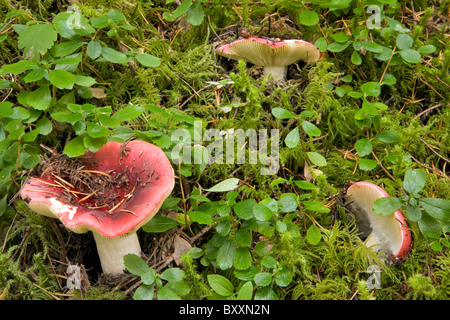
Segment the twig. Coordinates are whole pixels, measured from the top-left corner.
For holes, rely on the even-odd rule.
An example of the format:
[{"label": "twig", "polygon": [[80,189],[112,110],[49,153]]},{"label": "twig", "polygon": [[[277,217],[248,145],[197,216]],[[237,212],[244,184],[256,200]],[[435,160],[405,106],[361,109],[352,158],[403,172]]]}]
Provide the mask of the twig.
[{"label": "twig", "polygon": [[444,157],[438,153],[426,142],[421,138],[419,139],[434,153],[438,156],[445,161],[450,163],[450,160]]},{"label": "twig", "polygon": [[374,152],[372,150],[372,154],[375,159],[380,166],[390,178],[394,181],[396,181],[395,179],[384,167],[376,156]]}]

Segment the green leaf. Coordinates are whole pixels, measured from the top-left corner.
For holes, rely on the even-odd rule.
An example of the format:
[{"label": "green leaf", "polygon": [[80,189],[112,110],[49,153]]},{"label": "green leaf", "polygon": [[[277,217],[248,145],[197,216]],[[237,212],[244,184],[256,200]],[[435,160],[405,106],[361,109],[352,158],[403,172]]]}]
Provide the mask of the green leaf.
[{"label": "green leaf", "polygon": [[418,223],[419,228],[423,236],[428,239],[438,239],[442,233],[442,227],[440,223],[435,219],[425,212],[422,212],[422,216]]},{"label": "green leaf", "polygon": [[138,287],[133,295],[133,300],[153,300],[155,290],[154,285],[146,285],[144,284]]},{"label": "green leaf", "polygon": [[317,201],[313,200],[309,200],[305,201],[302,201],[302,203],[305,207],[306,210],[318,212],[322,213],[326,213],[330,212],[330,209],[328,208],[323,204]]},{"label": "green leaf", "polygon": [[136,118],[142,115],[143,109],[143,108],[138,105],[130,105],[126,107],[119,110],[113,114],[112,118],[115,120],[124,121],[128,121]]},{"label": "green leaf", "polygon": [[30,26],[24,31],[20,33],[18,40],[18,49],[24,49],[24,57],[33,60],[37,60],[49,50],[57,39],[57,33],[52,24],[35,24]]},{"label": "green leaf", "polygon": [[158,290],[158,300],[181,300],[181,297],[180,297],[172,290],[167,287],[160,287]]},{"label": "green leaf", "polygon": [[355,148],[358,153],[359,156],[363,157],[368,155],[371,154],[371,153],[373,149],[371,142],[366,138],[361,138],[363,139],[358,139],[355,144]]},{"label": "green leaf", "polygon": [[295,185],[297,185],[300,189],[307,190],[314,190],[316,188],[314,184],[308,181],[302,180],[295,180],[297,181],[293,181]]},{"label": "green leaf", "polygon": [[218,294],[222,296],[227,297],[231,296],[234,292],[234,287],[232,283],[228,279],[223,276],[215,274],[208,274],[207,276],[207,280],[210,287]]},{"label": "green leaf", "polygon": [[79,40],[72,40],[64,42],[63,42],[56,45],[52,47],[51,52],[54,57],[64,57],[73,53],[85,43]]},{"label": "green leaf", "polygon": [[333,52],[340,52],[344,50],[350,45],[351,41],[349,41],[344,43],[334,42],[328,45],[327,50]]},{"label": "green leaf", "polygon": [[127,56],[124,54],[114,49],[107,47],[103,47],[101,53],[103,57],[104,58],[112,63],[125,64],[127,63]]},{"label": "green leaf", "polygon": [[157,233],[164,232],[173,228],[179,225],[179,224],[176,220],[166,217],[158,215],[156,215],[148,222],[144,225],[143,224],[142,228],[145,232],[152,233]]},{"label": "green leaf", "polygon": [[236,299],[239,300],[251,300],[253,295],[253,286],[252,281],[247,281],[238,291]]},{"label": "green leaf", "polygon": [[437,198],[425,198],[420,200],[419,199],[419,203],[422,207],[429,215],[435,219],[446,223],[450,221],[450,200],[443,199]]},{"label": "green leaf", "polygon": [[350,39],[349,36],[344,33],[340,32],[341,33],[332,34],[331,36],[336,42],[343,43],[347,42]]},{"label": "green leaf", "polygon": [[311,137],[316,137],[321,135],[321,131],[317,126],[312,123],[308,121],[304,120],[301,124],[304,131]]},{"label": "green leaf", "polygon": [[317,13],[313,11],[303,11],[299,14],[299,18],[298,19],[300,23],[306,26],[311,26],[316,25],[319,21],[319,17]]},{"label": "green leaf", "polygon": [[190,211],[189,214],[190,218],[194,221],[198,223],[203,224],[209,225],[212,224],[213,221],[211,217],[205,213],[198,211]]},{"label": "green leaf", "polygon": [[95,40],[91,40],[88,44],[86,49],[87,54],[90,58],[95,60],[96,59],[99,57],[102,52],[102,47],[99,41]]},{"label": "green leaf", "polygon": [[400,54],[404,60],[408,63],[414,64],[421,63],[422,59],[422,58],[419,52],[415,50],[411,49],[408,49],[400,51]]},{"label": "green leaf", "polygon": [[351,58],[351,62],[356,65],[361,65],[362,61],[362,59],[358,52],[356,50],[354,51],[353,52]]},{"label": "green leaf", "polygon": [[49,81],[58,88],[61,89],[72,89],[74,83],[75,83],[76,79],[75,75],[67,71],[63,70],[53,70],[49,71]]},{"label": "green leaf", "polygon": [[297,146],[300,140],[299,128],[297,127],[296,127],[288,133],[285,139],[285,143],[288,148],[293,148]]},{"label": "green leaf", "polygon": [[155,281],[156,277],[156,271],[148,266],[146,262],[140,257],[135,254],[128,254],[123,257],[124,264],[127,270],[132,274],[140,276],[142,281],[146,285],[152,285]]},{"label": "green leaf", "polygon": [[87,133],[93,138],[98,138],[105,137],[109,136],[109,129],[107,128],[92,122],[88,122],[87,125]]},{"label": "green leaf", "polygon": [[160,66],[161,59],[149,54],[140,54],[135,56],[136,60],[146,67],[156,67]]},{"label": "green leaf", "polygon": [[200,2],[201,1],[197,1],[192,4],[187,13],[186,21],[195,26],[200,25],[203,21],[204,17],[204,13],[203,8]]},{"label": "green leaf", "polygon": [[422,216],[422,212],[420,208],[417,204],[412,204],[410,199],[410,202],[407,207],[406,209],[406,213],[409,220],[414,222],[418,222],[421,218]]},{"label": "green leaf", "polygon": [[242,228],[236,230],[235,235],[236,244],[242,247],[247,247],[251,246],[252,242],[252,235],[250,231]]},{"label": "green leaf", "polygon": [[424,187],[426,182],[427,176],[425,171],[421,169],[409,169],[405,174],[404,180],[403,183],[403,187],[405,191],[409,193],[416,194],[421,191]]},{"label": "green leaf", "polygon": [[320,154],[316,152],[307,152],[307,156],[313,165],[322,166],[326,166],[327,164],[326,159]]},{"label": "green leaf", "polygon": [[270,285],[270,284],[272,281],[272,276],[270,273],[266,272],[259,272],[261,273],[257,273],[254,278],[255,284],[258,286],[264,287]]},{"label": "green leaf", "polygon": [[231,268],[233,265],[233,260],[236,250],[235,244],[234,243],[232,239],[227,239],[222,245],[219,249],[217,254],[216,261],[218,266],[221,270],[225,270]]},{"label": "green leaf", "polygon": [[238,247],[236,251],[233,258],[233,265],[236,270],[245,270],[249,268],[251,266],[252,262],[252,256],[249,249],[245,247]]},{"label": "green leaf", "polygon": [[397,47],[402,50],[409,49],[412,47],[413,43],[413,39],[410,35],[404,34],[399,34],[396,40]]},{"label": "green leaf", "polygon": [[232,208],[237,217],[244,220],[248,220],[252,218],[253,218],[253,207],[257,204],[255,200],[253,199],[246,199],[246,200],[236,203]]},{"label": "green leaf", "polygon": [[34,62],[27,60],[22,60],[18,62],[11,64],[3,65],[0,70],[0,75],[11,74],[16,75],[24,72],[28,70],[37,68],[40,66],[35,62]]},{"label": "green leaf", "polygon": [[294,115],[292,112],[285,109],[276,107],[277,108],[273,108],[271,111],[274,116],[279,119],[289,119],[295,117],[295,113]]},{"label": "green leaf", "polygon": [[363,84],[362,84],[360,88],[362,93],[363,93],[367,96],[371,96],[376,97],[380,95],[381,91],[381,87],[379,83],[377,82],[367,82]]},{"label": "green leaf", "polygon": [[375,201],[372,210],[375,213],[384,216],[390,215],[400,209],[403,203],[402,199],[397,198],[393,197],[384,197],[376,200]]},{"label": "green leaf", "polygon": [[297,200],[297,196],[295,194],[291,193],[286,193],[282,195],[281,196],[278,202],[279,210],[279,211],[283,213],[287,213],[292,212],[296,210],[298,206]]},{"label": "green leaf", "polygon": [[46,73],[44,69],[37,69],[29,72],[23,79],[26,83],[28,83],[38,81],[42,79],[44,77]]},{"label": "green leaf", "polygon": [[26,99],[27,104],[28,104],[35,109],[40,110],[45,110],[50,106],[51,100],[51,95],[49,85],[44,85],[29,93]]},{"label": "green leaf", "polygon": [[400,138],[397,132],[393,131],[383,131],[379,133],[373,138],[386,143],[394,143],[400,141]]},{"label": "green leaf", "polygon": [[313,244],[311,245],[316,245],[320,242],[321,238],[321,234],[320,230],[317,226],[313,225],[312,225],[308,228],[306,236],[308,243]]},{"label": "green leaf", "polygon": [[373,42],[361,41],[361,44],[366,50],[377,53],[381,53],[382,51],[382,46],[378,44]]},{"label": "green leaf", "polygon": [[163,14],[163,18],[168,21],[174,21],[181,16],[186,13],[187,13],[192,4],[192,0],[183,0],[179,6],[171,13],[165,12]]},{"label": "green leaf", "polygon": [[66,144],[64,148],[64,152],[67,156],[71,157],[75,157],[83,155],[86,151],[87,149],[84,145],[83,137],[81,136],[77,136]]},{"label": "green leaf", "polygon": [[205,189],[205,191],[214,192],[225,192],[230,191],[236,189],[239,183],[239,179],[235,178],[229,178],[231,179],[227,179],[219,183],[208,189]]},{"label": "green leaf", "polygon": [[363,158],[358,158],[358,165],[360,169],[365,171],[369,171],[373,169],[377,166],[377,162],[375,160]]},{"label": "green leaf", "polygon": [[436,47],[433,45],[423,45],[425,46],[421,46],[418,50],[422,55],[428,55],[435,52],[436,51]]},{"label": "green leaf", "polygon": [[273,216],[274,214],[275,213],[271,210],[266,206],[262,204],[256,204],[253,208],[253,214],[256,219],[260,221],[266,221],[270,220]]},{"label": "green leaf", "polygon": [[162,273],[161,274],[161,278],[164,280],[169,281],[178,282],[184,279],[185,275],[185,272],[179,268],[168,268]]},{"label": "green leaf", "polygon": [[282,266],[278,271],[275,276],[275,281],[278,286],[283,287],[287,287],[292,281],[293,280],[290,269],[288,267],[284,266]]}]

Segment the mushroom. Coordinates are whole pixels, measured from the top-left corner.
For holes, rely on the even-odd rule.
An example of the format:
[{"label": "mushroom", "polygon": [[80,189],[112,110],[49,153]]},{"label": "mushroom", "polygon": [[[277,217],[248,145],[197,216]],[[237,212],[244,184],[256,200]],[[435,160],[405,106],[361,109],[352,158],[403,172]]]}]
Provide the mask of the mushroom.
[{"label": "mushroom", "polygon": [[391,215],[384,216],[374,213],[372,209],[374,202],[381,197],[390,197],[382,188],[369,182],[360,181],[351,185],[347,190],[346,196],[349,210],[355,217],[356,225],[361,233],[361,237],[365,242],[366,246],[371,248],[381,256],[385,254],[386,259],[392,255],[397,258],[401,258],[409,251],[411,244],[411,235],[406,222],[400,210]]},{"label": "mushroom", "polygon": [[[74,171],[85,174],[89,181],[80,176],[76,184],[58,176],[58,171],[54,165],[46,170],[43,175],[29,178],[21,189],[20,195],[32,210],[42,215],[58,219],[70,230],[77,233],[93,232],[102,268],[104,273],[115,275],[123,273],[124,267],[123,258],[127,253],[141,254],[141,249],[136,231],[156,214],[163,202],[173,190],[174,184],[174,173],[170,161],[160,148],[152,144],[142,141],[131,141],[125,144],[117,142],[108,142],[95,153],[88,151],[79,159],[82,165]],[[88,193],[78,186],[95,183],[103,187]]]},{"label": "mushroom", "polygon": [[221,45],[217,48],[216,53],[230,59],[237,60],[242,59],[255,65],[263,67],[265,75],[270,74],[276,82],[285,80],[288,66],[300,60],[310,63],[317,61],[320,57],[320,52],[314,45],[306,41],[293,39],[289,40],[270,39],[254,37],[241,38],[232,42]]}]

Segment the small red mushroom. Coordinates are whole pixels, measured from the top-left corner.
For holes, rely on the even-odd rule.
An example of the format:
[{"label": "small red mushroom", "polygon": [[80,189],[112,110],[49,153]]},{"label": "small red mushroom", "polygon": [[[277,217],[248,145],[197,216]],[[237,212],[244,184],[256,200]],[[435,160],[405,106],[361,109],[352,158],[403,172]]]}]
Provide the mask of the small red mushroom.
[{"label": "small red mushroom", "polygon": [[392,255],[397,258],[404,257],[410,249],[411,243],[411,234],[406,222],[400,210],[391,215],[384,216],[374,213],[372,209],[374,202],[380,198],[390,196],[382,188],[369,182],[360,181],[351,185],[347,190],[347,196],[349,203],[348,207],[355,217],[357,226],[362,233],[366,246],[372,248],[375,252],[385,253],[388,257]]},{"label": "small red mushroom", "polygon": [[252,37],[239,39],[222,45],[217,48],[216,53],[230,59],[237,60],[242,59],[255,65],[263,67],[265,75],[269,74],[273,77],[275,81],[285,81],[288,66],[300,60],[310,63],[319,60],[320,56],[319,50],[312,44],[306,41],[293,39],[289,40],[272,40],[264,38]]},{"label": "small red mushroom", "polygon": [[[21,197],[25,200],[33,211],[46,216],[59,219],[68,229],[76,233],[93,232],[103,271],[108,274],[121,274],[124,269],[123,256],[129,253],[140,255],[141,249],[136,231],[156,214],[163,202],[172,192],[174,185],[174,173],[170,161],[160,148],[152,144],[142,141],[131,141],[125,144],[116,142],[108,142],[95,153],[88,151],[80,158],[86,165],[87,171],[97,176],[100,184],[103,178],[108,175],[121,173],[123,182],[113,188],[114,197],[108,194],[101,197],[115,199],[113,203],[97,206],[92,200],[96,197],[77,194],[77,190],[60,181],[50,172],[41,177],[32,177],[27,180],[20,192]],[[75,201],[67,201],[67,192],[76,195]]]}]

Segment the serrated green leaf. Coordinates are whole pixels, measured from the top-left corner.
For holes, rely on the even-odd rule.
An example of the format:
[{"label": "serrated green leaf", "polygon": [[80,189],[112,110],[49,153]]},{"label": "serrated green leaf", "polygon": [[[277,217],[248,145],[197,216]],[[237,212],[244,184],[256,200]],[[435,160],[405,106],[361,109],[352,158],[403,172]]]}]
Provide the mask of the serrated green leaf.
[{"label": "serrated green leaf", "polygon": [[30,26],[24,31],[20,33],[18,40],[18,49],[24,49],[24,57],[28,58],[32,60],[37,60],[49,50],[57,39],[57,33],[52,24],[35,24]]},{"label": "serrated green leaf", "polygon": [[430,216],[439,221],[446,222],[446,223],[450,221],[450,200],[443,199],[437,198],[426,198],[419,200],[419,203],[422,207]]},{"label": "serrated green leaf", "polygon": [[35,62],[34,62],[27,60],[22,60],[16,63],[3,65],[0,70],[0,75],[11,74],[16,75],[24,72],[28,70],[37,68],[40,66]]},{"label": "serrated green leaf", "polygon": [[245,270],[249,268],[251,266],[252,262],[252,256],[250,250],[246,247],[240,247],[238,248],[237,248],[235,253],[233,257],[233,265],[236,270]]},{"label": "serrated green leaf", "polygon": [[267,221],[271,219],[275,213],[266,206],[262,204],[256,204],[253,208],[253,215],[257,220],[262,221]]},{"label": "serrated green leaf", "polygon": [[358,153],[358,155],[363,157],[368,155],[371,154],[371,153],[373,149],[371,142],[366,138],[361,138],[363,139],[358,139],[355,144],[355,148]]},{"label": "serrated green leaf", "polygon": [[132,274],[140,276],[143,284],[148,285],[152,285],[155,281],[156,277],[156,273],[154,269],[150,268],[144,260],[140,257],[135,254],[128,254],[123,257],[123,261],[126,268]]},{"label": "serrated green leaf", "polygon": [[198,211],[190,211],[189,214],[190,218],[194,221],[198,223],[203,224],[209,225],[213,222],[212,218],[208,215],[202,212]]},{"label": "serrated green leaf", "polygon": [[236,250],[235,244],[234,243],[232,239],[227,239],[222,245],[219,249],[217,254],[216,261],[218,266],[221,270],[225,270],[231,268],[233,265],[233,260]]},{"label": "serrated green leaf", "polygon": [[393,131],[383,131],[379,133],[373,138],[386,143],[394,143],[400,141],[400,138],[397,132]]},{"label": "serrated green leaf", "polygon": [[409,49],[412,47],[414,41],[412,37],[410,35],[404,34],[399,34],[396,40],[396,44],[398,48],[402,50]]},{"label": "serrated green leaf", "polygon": [[143,108],[138,105],[130,105],[120,110],[119,110],[112,115],[112,118],[115,120],[124,121],[128,121],[134,119],[138,117],[142,114],[143,110]]},{"label": "serrated green leaf", "polygon": [[179,6],[171,13],[165,12],[163,14],[163,18],[168,21],[174,21],[181,16],[187,12],[191,6],[192,2],[192,0],[183,0]]},{"label": "serrated green leaf", "polygon": [[405,175],[403,183],[403,188],[409,193],[416,194],[421,191],[424,187],[426,182],[427,176],[425,171],[420,169],[409,169],[405,174]]},{"label": "serrated green leaf", "polygon": [[266,272],[260,272],[255,275],[254,280],[256,285],[263,287],[270,285],[270,284],[272,281],[272,276],[270,273]]},{"label": "serrated green leaf", "polygon": [[93,138],[98,138],[105,137],[109,136],[109,129],[107,128],[92,122],[88,122],[87,125],[87,133]]}]

